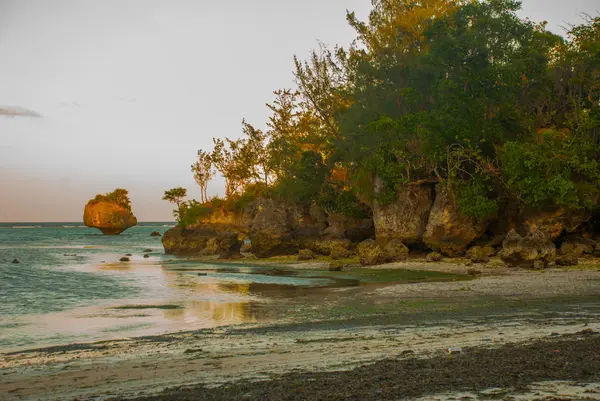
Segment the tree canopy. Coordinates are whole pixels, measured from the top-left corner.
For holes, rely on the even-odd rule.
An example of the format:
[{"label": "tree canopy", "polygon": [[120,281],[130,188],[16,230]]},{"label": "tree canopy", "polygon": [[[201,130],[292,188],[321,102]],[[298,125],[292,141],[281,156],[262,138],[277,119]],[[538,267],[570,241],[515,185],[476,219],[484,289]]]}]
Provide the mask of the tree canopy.
[{"label": "tree canopy", "polygon": [[128,191],[126,189],[118,188],[113,191],[105,194],[99,194],[95,196],[96,197],[89,202],[96,203],[100,202],[105,201],[113,202],[121,206],[130,211],[131,211],[131,203],[128,195]]},{"label": "tree canopy", "polygon": [[479,219],[495,215],[502,200],[540,209],[558,207],[593,210],[598,204],[600,177],[599,154],[600,106],[600,17],[589,16],[582,24],[571,28],[565,39],[548,31],[544,25],[518,18],[519,2],[512,0],[372,0],[372,11],[366,21],[360,21],[353,12],[347,13],[347,20],[358,36],[349,46],[329,49],[321,45],[306,61],[294,58],[297,90],[285,89],[274,91],[274,101],[266,106],[273,112],[262,130],[243,120],[240,139],[214,139],[214,149],[201,151],[207,163],[225,177],[227,198],[247,193],[264,194],[306,204],[315,201],[328,209],[345,213],[363,213],[374,201],[391,202],[403,187],[427,182],[444,184],[456,194],[462,213]]}]

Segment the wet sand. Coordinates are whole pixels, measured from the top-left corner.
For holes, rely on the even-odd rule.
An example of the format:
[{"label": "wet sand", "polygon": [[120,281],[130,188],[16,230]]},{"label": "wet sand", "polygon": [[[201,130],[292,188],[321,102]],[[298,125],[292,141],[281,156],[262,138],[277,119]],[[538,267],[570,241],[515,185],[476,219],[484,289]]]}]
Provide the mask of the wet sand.
[{"label": "wet sand", "polygon": [[[550,387],[562,397],[590,390],[593,383],[598,381],[598,336],[588,330],[600,331],[600,272],[593,266],[574,271],[551,270],[544,273],[496,268],[480,269],[484,275],[472,281],[421,283],[338,289],[327,295],[315,316],[309,310],[293,311],[277,325],[247,324],[211,329],[25,351],[0,355],[0,394],[7,400],[129,399],[160,394],[154,400],[215,399],[378,399],[401,398],[447,399],[448,393],[465,392],[465,397],[484,399],[480,392],[493,387],[502,387],[506,396],[525,394],[533,388]],[[447,347],[461,347],[463,353],[448,358]],[[464,270],[464,266],[437,265],[437,268]],[[555,380],[581,380],[585,383],[559,382]],[[538,362],[533,367],[524,363],[530,360]],[[552,383],[534,384],[549,379]],[[551,348],[561,352],[546,353]],[[286,397],[270,398],[280,393]]]}]

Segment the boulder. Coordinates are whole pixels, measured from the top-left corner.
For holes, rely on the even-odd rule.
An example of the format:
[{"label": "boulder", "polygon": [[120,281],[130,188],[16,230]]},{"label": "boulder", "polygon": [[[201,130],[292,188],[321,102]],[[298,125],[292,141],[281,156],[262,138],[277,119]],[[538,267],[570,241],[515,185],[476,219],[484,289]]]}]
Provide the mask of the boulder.
[{"label": "boulder", "polygon": [[18,264],[21,262],[19,260],[15,258],[16,259],[13,259],[12,263],[14,264]]},{"label": "boulder", "polygon": [[443,254],[448,256],[455,257],[463,254],[470,243],[479,238],[485,231],[487,224],[486,222],[476,222],[473,218],[462,215],[459,210],[457,202],[454,195],[448,190],[446,184],[436,184],[436,195],[434,203],[430,213],[428,223],[423,238],[424,243],[430,248]]},{"label": "boulder", "polygon": [[144,258],[148,258],[151,257],[147,254],[144,254],[143,256]]},{"label": "boulder", "polygon": [[430,252],[426,257],[426,261],[429,262],[438,262],[442,260],[442,255],[436,252]]},{"label": "boulder", "polygon": [[297,242],[292,235],[290,227],[288,223],[288,217],[285,205],[277,202],[272,199],[259,198],[254,206],[249,231],[249,235],[252,245],[252,250],[255,255],[260,258],[282,255],[291,255],[297,253],[299,247]]},{"label": "boulder", "polygon": [[500,258],[506,263],[512,266],[534,268],[534,262],[538,261],[542,263],[543,267],[547,267],[549,263],[554,262],[556,255],[556,248],[549,235],[541,230],[536,230],[523,237],[519,235],[516,231],[511,230],[507,235],[503,243],[503,247],[499,254]]},{"label": "boulder", "polygon": [[569,209],[558,208],[550,211],[529,210],[522,212],[522,218],[523,222],[521,231],[526,235],[536,230],[543,232],[549,236],[551,240],[555,240],[565,232],[570,233],[574,232],[585,222],[589,220],[590,216],[584,212],[567,210]]},{"label": "boulder", "polygon": [[327,256],[331,255],[333,249],[337,249],[342,248],[349,250],[351,246],[351,241],[348,239],[339,239],[317,238],[303,238],[298,241],[300,246],[304,248],[309,249],[318,254]]},{"label": "boulder", "polygon": [[300,261],[312,260],[316,258],[315,254],[310,250],[308,249],[304,249],[300,250],[296,258],[299,262]]},{"label": "boulder", "polygon": [[408,258],[409,250],[400,239],[393,239],[388,241],[384,248],[384,251],[387,261],[391,262],[395,262],[404,261]]},{"label": "boulder", "polygon": [[345,266],[343,262],[338,261],[334,261],[329,264],[328,269],[329,271],[338,272],[342,271]]},{"label": "boulder", "polygon": [[352,253],[348,248],[338,244],[330,248],[330,254],[331,258],[335,260],[344,259],[348,258],[352,256]]},{"label": "boulder", "polygon": [[83,218],[85,226],[97,228],[105,235],[117,235],[129,228],[137,225],[137,219],[127,207],[116,202],[117,201],[103,200],[98,201],[92,198],[85,207]]},{"label": "boulder", "polygon": [[594,253],[594,246],[588,244],[576,242],[564,242],[561,246],[559,251],[560,255],[569,255],[582,256],[585,254],[590,254],[590,255]]},{"label": "boulder", "polygon": [[488,245],[486,246],[475,246],[471,248],[467,251],[466,255],[472,262],[477,263],[486,263],[490,261],[490,257],[496,253],[494,248]]},{"label": "boulder", "polygon": [[234,231],[218,230],[215,225],[199,225],[192,228],[186,228],[179,226],[169,229],[162,238],[162,242],[165,250],[165,254],[170,254],[184,256],[200,256],[219,255],[220,258],[241,258],[240,254],[241,242],[238,238],[238,233]]},{"label": "boulder", "polygon": [[151,232],[150,236],[153,237],[161,237],[161,236],[160,232],[156,231],[152,231],[154,232]]},{"label": "boulder", "polygon": [[148,253],[146,252],[153,252],[153,250],[151,249],[146,249],[142,252]]},{"label": "boulder", "polygon": [[477,277],[482,275],[482,272],[478,270],[471,268],[472,269],[468,269],[467,274],[473,277]]},{"label": "boulder", "polygon": [[396,200],[392,203],[384,205],[377,201],[373,201],[373,219],[376,238],[380,241],[387,241],[391,239],[399,239],[405,244],[411,245],[421,242],[426,229],[430,211],[433,204],[433,187],[430,185],[420,185],[416,186],[407,186],[400,190]]},{"label": "boulder", "polygon": [[578,258],[576,254],[570,253],[572,254],[563,255],[556,258],[556,265],[561,266],[574,266],[578,265]]},{"label": "boulder", "polygon": [[119,259],[121,262],[128,262],[130,261],[129,257],[123,257]]},{"label": "boulder", "polygon": [[382,264],[388,262],[384,251],[374,240],[370,239],[360,242],[357,247],[357,251],[361,264],[366,266]]}]

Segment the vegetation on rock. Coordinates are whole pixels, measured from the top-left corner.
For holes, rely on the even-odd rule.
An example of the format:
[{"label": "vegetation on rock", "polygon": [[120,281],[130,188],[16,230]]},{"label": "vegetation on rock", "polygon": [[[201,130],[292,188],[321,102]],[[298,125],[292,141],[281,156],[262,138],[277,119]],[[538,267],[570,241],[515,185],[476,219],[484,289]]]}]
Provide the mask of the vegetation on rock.
[{"label": "vegetation on rock", "polygon": [[118,188],[112,192],[105,194],[99,194],[87,203],[91,205],[96,204],[102,202],[111,202],[123,207],[124,208],[129,211],[131,211],[131,203],[126,189]]},{"label": "vegetation on rock", "polygon": [[119,188],[114,191],[103,195],[101,193],[87,203],[84,209],[83,218],[84,224],[89,227],[99,228],[105,235],[117,235],[127,229],[136,225],[137,221],[136,217],[132,213],[130,200],[128,196],[128,191],[124,189]]},{"label": "vegetation on rock", "polygon": [[[200,150],[192,170],[201,189],[202,203],[194,201],[178,204],[177,216],[180,224],[187,225],[215,209],[249,203],[258,196],[306,206],[317,205],[329,215],[337,213],[358,218],[374,214],[386,224],[375,229],[387,239],[397,238],[409,244],[423,240],[431,248],[450,255],[462,254],[508,203],[520,209],[553,210],[560,208],[589,214],[598,210],[600,191],[599,139],[600,123],[600,17],[588,17],[581,25],[572,27],[565,38],[549,32],[544,24],[518,18],[519,2],[512,0],[392,0],[375,0],[367,21],[361,21],[351,11],[346,18],[358,37],[348,47],[319,48],[305,61],[294,58],[297,89],[275,90],[273,103],[267,105],[272,113],[262,130],[243,120],[240,139],[214,139],[213,150]],[[225,200],[206,198],[206,184],[217,170],[226,181]],[[413,198],[432,202],[434,195],[440,218],[425,230],[428,212],[409,204]],[[405,219],[393,219],[396,209],[382,210],[386,205],[401,201],[411,207],[410,226],[397,234]],[[444,218],[449,212],[459,225],[448,225]],[[440,193],[448,200],[442,205]]]}]

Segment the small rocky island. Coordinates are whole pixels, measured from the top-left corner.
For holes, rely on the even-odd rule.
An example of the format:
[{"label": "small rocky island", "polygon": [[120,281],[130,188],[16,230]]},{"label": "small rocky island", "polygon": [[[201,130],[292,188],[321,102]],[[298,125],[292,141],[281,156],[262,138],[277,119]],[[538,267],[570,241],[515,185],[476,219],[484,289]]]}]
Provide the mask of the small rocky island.
[{"label": "small rocky island", "polygon": [[99,194],[88,202],[85,207],[83,219],[86,226],[97,228],[105,235],[117,235],[129,228],[137,225],[137,220],[131,210],[131,203],[129,199],[127,190],[118,188],[114,191],[105,195]]}]

